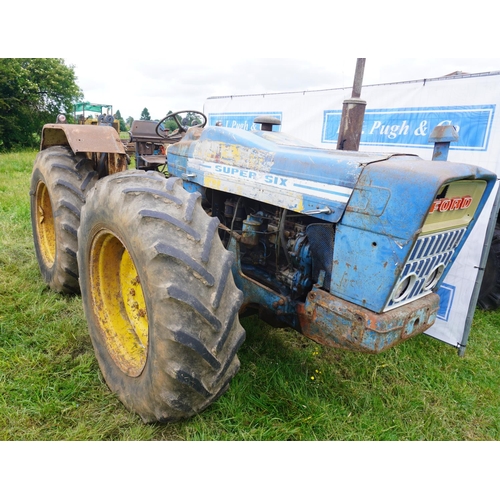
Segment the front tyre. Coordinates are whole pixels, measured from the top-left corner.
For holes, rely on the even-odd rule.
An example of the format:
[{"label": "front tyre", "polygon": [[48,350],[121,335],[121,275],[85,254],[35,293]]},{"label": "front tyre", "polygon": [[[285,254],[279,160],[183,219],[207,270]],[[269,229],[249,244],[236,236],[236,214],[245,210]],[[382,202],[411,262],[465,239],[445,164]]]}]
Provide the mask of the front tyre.
[{"label": "front tyre", "polygon": [[69,147],[53,146],[38,153],[35,161],[31,178],[30,198],[31,202],[31,219],[35,251],[42,277],[51,289],[57,292],[72,293],[79,293],[77,255],[77,232],[80,222],[81,209],[85,202],[86,192],[96,183],[97,175],[92,168],[91,162],[83,155],[75,156]]},{"label": "front tyre", "polygon": [[230,381],[239,369],[239,361],[236,354],[246,335],[239,322],[238,315],[243,295],[235,286],[231,272],[233,255],[224,249],[218,235],[218,219],[209,217],[202,208],[199,194],[185,192],[179,179],[167,178],[156,172],[129,171],[104,178],[97,183],[82,212],[78,255],[82,299],[91,337],[100,368],[107,383],[128,409],[140,415],[144,422],[162,422],[179,420],[199,413],[227,390]]}]

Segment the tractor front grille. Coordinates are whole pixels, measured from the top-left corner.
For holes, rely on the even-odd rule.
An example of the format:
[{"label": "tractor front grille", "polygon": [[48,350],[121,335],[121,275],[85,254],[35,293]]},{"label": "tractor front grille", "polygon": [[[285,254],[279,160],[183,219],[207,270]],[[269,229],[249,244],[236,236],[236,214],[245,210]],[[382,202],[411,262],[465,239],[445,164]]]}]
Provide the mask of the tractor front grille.
[{"label": "tractor front grille", "polygon": [[458,229],[421,236],[416,242],[408,260],[405,265],[390,299],[384,311],[390,310],[418,299],[433,292],[438,281],[452,259],[456,249],[460,243],[466,231],[466,226]]}]

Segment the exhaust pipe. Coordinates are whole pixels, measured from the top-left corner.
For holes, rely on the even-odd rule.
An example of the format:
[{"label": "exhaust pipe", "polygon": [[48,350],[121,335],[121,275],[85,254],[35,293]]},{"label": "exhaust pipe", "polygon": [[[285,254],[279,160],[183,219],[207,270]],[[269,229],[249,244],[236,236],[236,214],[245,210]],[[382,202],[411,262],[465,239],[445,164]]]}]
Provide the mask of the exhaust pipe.
[{"label": "exhaust pipe", "polygon": [[357,61],[351,98],[344,100],[338,139],[337,146],[338,150],[358,151],[359,147],[364,117],[366,105],[366,101],[360,99],[365,63],[366,59],[362,59],[358,58]]}]

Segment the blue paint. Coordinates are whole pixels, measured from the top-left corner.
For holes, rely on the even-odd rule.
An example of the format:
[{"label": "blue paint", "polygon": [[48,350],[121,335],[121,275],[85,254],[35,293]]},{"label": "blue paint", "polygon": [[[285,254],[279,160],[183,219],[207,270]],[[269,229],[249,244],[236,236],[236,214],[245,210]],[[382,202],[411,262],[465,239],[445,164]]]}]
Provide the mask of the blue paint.
[{"label": "blue paint", "polygon": [[455,128],[453,125],[442,125],[435,127],[429,138],[429,142],[434,144],[434,148],[432,160],[437,161],[447,161],[451,142],[458,142],[459,137]]},{"label": "blue paint", "polygon": [[[343,347],[377,352],[427,327],[435,318],[438,298],[434,293],[446,275],[446,270],[429,289],[423,287],[436,263],[412,258],[422,253],[418,243],[423,225],[441,187],[458,179],[485,179],[487,187],[476,211],[479,215],[496,181],[496,175],[481,168],[457,163],[425,161],[414,155],[398,155],[328,150],[312,147],[279,132],[247,131],[243,128],[206,127],[197,137],[188,135],[181,141],[168,147],[168,174],[185,179],[185,186],[193,191],[198,184],[202,193],[205,187],[222,190],[229,197],[237,196],[313,216],[319,222],[332,223],[332,242],[327,251],[331,256],[331,271],[329,255],[321,262],[322,268],[317,270],[329,275],[321,301],[312,300],[311,295],[319,294],[312,277],[314,252],[305,225],[314,226],[310,219],[304,218],[304,227],[288,238],[283,232],[270,244],[277,229],[263,237],[257,229],[259,218],[246,220],[238,237],[241,243],[232,238],[228,248],[236,255],[233,270],[235,282],[245,296],[245,305],[270,313],[285,323],[315,338],[321,330],[321,341],[341,342]],[[281,262],[261,264],[261,254],[250,252],[260,248],[260,238],[268,238],[269,248],[287,248],[287,253],[281,255]],[[407,295],[395,299],[393,295],[399,280],[415,274]],[[449,268],[474,225],[473,219],[452,253],[442,257]],[[272,221],[275,210],[260,207]],[[244,260],[240,262],[240,245]],[[409,264],[409,259],[418,260]]]},{"label": "blue paint", "polygon": [[[349,200],[352,191],[362,170],[361,166],[366,159],[366,155],[362,153],[341,152],[306,146],[300,141],[278,132],[248,132],[244,130],[216,126],[205,128],[197,140],[179,142],[168,147],[168,168],[172,175],[183,177],[194,174],[198,182],[204,183],[205,176],[209,175],[233,184],[245,185],[242,189],[254,188],[259,191],[256,198],[269,203],[269,198],[275,198],[277,206],[305,213],[327,208],[328,210],[318,215],[320,219],[336,223],[341,217]],[[298,201],[292,206],[285,205],[283,201],[283,193],[291,192]],[[234,158],[225,156],[229,145],[235,145],[241,154]],[[204,151],[204,143],[210,150],[212,157],[208,159],[197,155]],[[388,155],[376,154],[369,157],[372,161],[384,160]],[[258,157],[258,165],[249,160],[249,156],[253,151]],[[224,145],[224,151],[217,152],[218,145]],[[198,161],[187,162],[191,158]]]},{"label": "blue paint", "polygon": [[[334,295],[377,312],[393,305],[390,301],[392,292],[416,241],[432,203],[441,186],[460,177],[475,177],[489,181],[476,213],[480,213],[494,185],[494,176],[484,169],[456,163],[424,161],[417,157],[393,157],[386,161],[373,163],[365,166],[343,217],[337,226],[333,259],[335,264],[332,271],[330,291]],[[475,223],[474,219],[466,229],[459,244],[447,261],[448,267],[453,263]],[[357,193],[361,190],[366,194],[362,197]],[[440,281],[446,276],[446,270]]]}]

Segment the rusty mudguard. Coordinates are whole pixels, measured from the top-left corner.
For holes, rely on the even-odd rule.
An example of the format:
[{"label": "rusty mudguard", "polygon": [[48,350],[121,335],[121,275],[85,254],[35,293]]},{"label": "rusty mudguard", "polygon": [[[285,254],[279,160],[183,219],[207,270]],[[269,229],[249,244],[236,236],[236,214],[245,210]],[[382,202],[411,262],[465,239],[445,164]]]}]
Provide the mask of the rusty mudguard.
[{"label": "rusty mudguard", "polygon": [[439,296],[434,293],[428,295],[416,301],[384,313],[378,314],[334,296],[316,287],[308,294],[306,302],[298,307],[298,311],[301,330],[304,335],[321,344],[356,351],[370,353],[379,353],[409,338],[424,332],[432,326],[436,319],[437,312],[439,308]]},{"label": "rusty mudguard", "polygon": [[43,127],[40,151],[53,146],[69,146],[75,154],[80,153],[85,153],[89,158],[93,155],[106,154],[108,158],[108,169],[110,174],[125,170],[127,169],[128,161],[128,157],[118,134],[114,128],[110,126],[78,125],[67,124],[47,124]]}]

